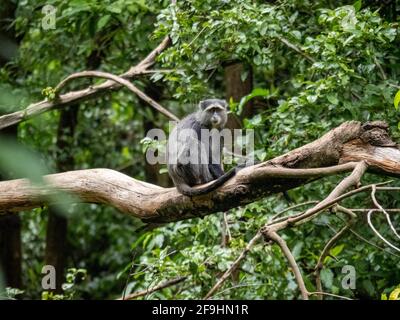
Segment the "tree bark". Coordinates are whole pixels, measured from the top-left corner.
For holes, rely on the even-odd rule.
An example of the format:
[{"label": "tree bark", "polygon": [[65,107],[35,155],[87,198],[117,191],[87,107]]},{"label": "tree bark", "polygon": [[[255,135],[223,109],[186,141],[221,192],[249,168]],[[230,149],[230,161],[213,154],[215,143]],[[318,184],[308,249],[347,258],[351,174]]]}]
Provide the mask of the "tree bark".
[{"label": "tree bark", "polygon": [[[62,213],[58,211],[56,207],[50,206],[49,209],[49,215],[47,225],[46,241],[45,260],[45,264],[54,266],[56,273],[56,287],[54,292],[58,293],[62,293],[62,284],[64,281],[64,272],[67,255],[67,232],[68,220]],[[75,130],[77,123],[79,105],[75,105],[61,110],[57,138],[57,153],[56,158],[57,170],[61,172],[74,169],[74,161],[71,150]]]},{"label": "tree bark", "polygon": [[[246,67],[242,62],[236,62],[225,66],[224,83],[225,81],[225,95],[228,102],[232,99],[234,102],[239,103],[241,98],[251,93],[253,86],[253,77],[252,70],[250,66]],[[254,112],[253,107],[252,101],[249,101],[244,107],[240,118],[251,118]],[[231,129],[238,128],[242,127],[238,118],[233,116],[230,114],[228,118],[227,127]],[[242,82],[242,74],[247,71],[247,76]]]},{"label": "tree bark", "polygon": [[19,215],[8,215],[0,217],[0,271],[4,272],[5,285],[14,288],[22,288],[22,274],[21,261],[22,263],[21,254],[21,223]]}]

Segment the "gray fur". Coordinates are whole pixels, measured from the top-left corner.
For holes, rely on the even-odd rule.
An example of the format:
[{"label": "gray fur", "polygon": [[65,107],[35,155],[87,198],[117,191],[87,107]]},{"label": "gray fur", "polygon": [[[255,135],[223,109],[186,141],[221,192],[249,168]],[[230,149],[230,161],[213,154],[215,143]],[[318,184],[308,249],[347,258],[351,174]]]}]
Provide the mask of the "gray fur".
[{"label": "gray fur", "polygon": [[[212,129],[220,131],[224,128],[227,121],[227,104],[225,100],[215,99],[207,99],[199,103],[199,109],[197,112],[190,114],[180,121],[172,131],[169,137],[167,149],[168,172],[179,192],[186,195],[193,196],[207,193],[216,189],[229,179],[235,174],[235,168],[225,173],[222,166],[221,161],[222,145],[215,144],[211,141],[208,146],[201,142],[201,130],[206,129],[210,130]],[[211,181],[216,180],[210,185],[203,188],[192,188],[193,186],[203,184]],[[191,134],[182,134],[188,129],[192,129]],[[191,160],[203,160],[197,162]],[[219,156],[216,161],[215,155]]]}]

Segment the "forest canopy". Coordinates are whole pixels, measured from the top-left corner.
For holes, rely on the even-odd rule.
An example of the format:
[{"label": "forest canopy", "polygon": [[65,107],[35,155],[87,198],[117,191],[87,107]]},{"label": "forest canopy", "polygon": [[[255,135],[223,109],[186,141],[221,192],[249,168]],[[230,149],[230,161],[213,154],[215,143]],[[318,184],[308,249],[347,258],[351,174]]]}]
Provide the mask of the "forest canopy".
[{"label": "forest canopy", "polygon": [[[1,0],[0,13],[0,298],[14,299],[351,299],[400,300],[400,192],[400,124],[399,119],[400,87],[399,4],[395,1],[223,0],[154,0],[77,0],[25,1]],[[177,193],[164,164],[150,164],[145,157],[149,150],[165,151],[166,143],[146,136],[154,127],[169,133],[171,120],[179,120],[197,109],[200,101],[209,98],[226,99],[229,113],[228,129],[254,130],[254,166],[248,166],[211,195],[190,198]],[[45,276],[52,271],[45,266],[55,267],[54,285],[46,286]]]}]

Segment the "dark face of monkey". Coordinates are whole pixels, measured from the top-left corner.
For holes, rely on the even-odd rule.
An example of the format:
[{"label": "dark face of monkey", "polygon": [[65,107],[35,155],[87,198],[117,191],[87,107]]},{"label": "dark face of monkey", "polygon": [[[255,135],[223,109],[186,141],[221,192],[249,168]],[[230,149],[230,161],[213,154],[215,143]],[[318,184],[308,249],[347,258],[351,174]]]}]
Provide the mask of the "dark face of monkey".
[{"label": "dark face of monkey", "polygon": [[223,129],[227,121],[227,103],[225,100],[217,99],[209,99],[200,102],[199,106],[199,110],[197,114],[197,119],[203,127],[211,129],[213,128],[218,129]]}]

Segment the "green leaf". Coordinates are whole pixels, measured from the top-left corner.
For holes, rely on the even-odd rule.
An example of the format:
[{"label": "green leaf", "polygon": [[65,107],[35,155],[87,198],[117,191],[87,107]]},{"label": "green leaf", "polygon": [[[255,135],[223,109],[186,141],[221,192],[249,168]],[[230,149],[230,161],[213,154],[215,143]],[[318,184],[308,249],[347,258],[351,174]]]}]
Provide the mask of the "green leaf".
[{"label": "green leaf", "polygon": [[329,289],[332,287],[333,283],[333,277],[334,277],[333,273],[330,269],[326,269],[326,268],[321,270],[321,280],[326,288]]},{"label": "green leaf", "polygon": [[338,105],[339,101],[336,94],[330,94],[328,95],[327,96],[327,100],[334,105]]},{"label": "green leaf", "polygon": [[367,279],[362,281],[362,287],[367,291],[368,295],[373,296],[375,293],[375,288],[372,282],[370,281],[372,280]]},{"label": "green leaf", "polygon": [[307,101],[311,103],[317,102],[316,101],[318,97],[317,95],[310,95],[308,96],[307,97]]},{"label": "green leaf", "polygon": [[335,257],[339,255],[342,251],[345,245],[343,244],[336,246],[330,250],[330,254]]},{"label": "green leaf", "polygon": [[106,15],[104,16],[103,16],[98,20],[97,25],[97,31],[99,31],[107,24],[111,17],[111,15]]},{"label": "green leaf", "polygon": [[244,82],[247,78],[249,74],[249,72],[250,71],[246,70],[242,72],[240,78],[241,76],[241,81]]},{"label": "green leaf", "polygon": [[304,245],[304,242],[300,242],[296,243],[296,244],[292,250],[292,253],[295,259],[299,259]]},{"label": "green leaf", "polygon": [[106,8],[108,11],[116,14],[121,14],[122,12],[122,10],[119,3],[115,3],[111,5]]},{"label": "green leaf", "polygon": [[400,101],[400,89],[396,94],[394,100],[394,106],[396,110],[398,109]]},{"label": "green leaf", "polygon": [[270,91],[267,89],[259,88],[255,88],[250,94],[243,97],[242,98],[239,103],[237,110],[237,114],[240,115],[242,112],[244,105],[249,101],[255,97],[264,97],[266,98],[270,96]]},{"label": "green leaf", "polygon": [[194,274],[196,274],[198,270],[198,266],[195,262],[191,261],[189,264],[189,268],[191,273]]},{"label": "green leaf", "polygon": [[362,0],[360,0],[356,1],[353,5],[353,6],[357,12],[358,11],[361,9],[362,5]]},{"label": "green leaf", "polygon": [[260,55],[256,55],[258,56],[255,56],[253,60],[254,64],[258,66],[261,65],[263,59],[262,58]]},{"label": "green leaf", "polygon": [[400,300],[400,288],[397,288],[391,292],[389,298],[389,300]]},{"label": "green leaf", "polygon": [[151,76],[151,80],[153,80],[153,82],[157,82],[158,81],[164,77],[164,74],[162,73],[155,73]]}]

